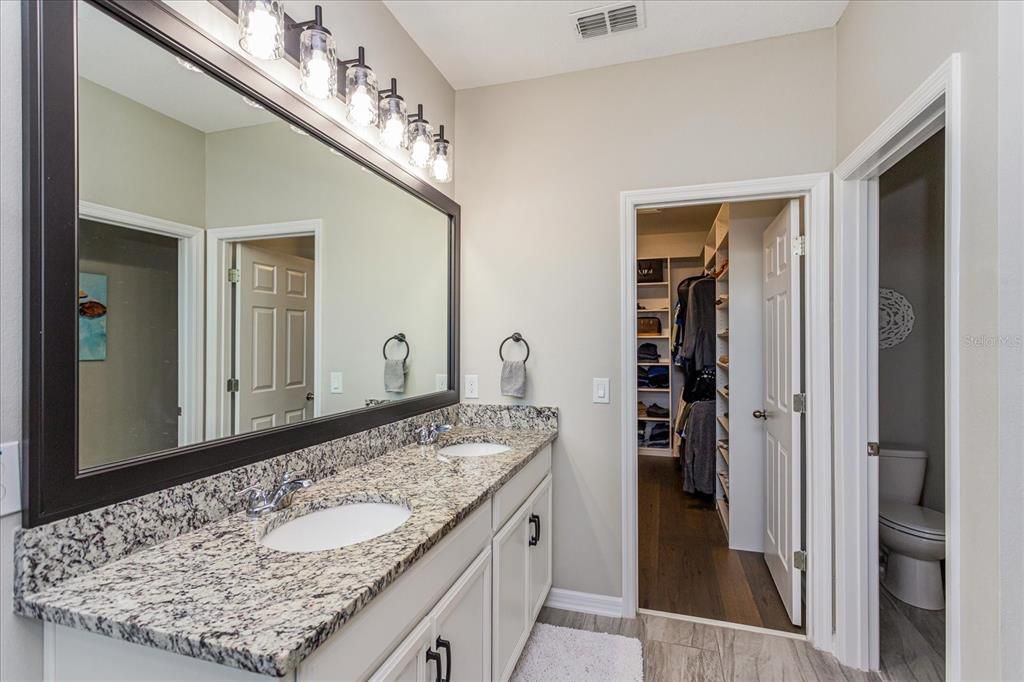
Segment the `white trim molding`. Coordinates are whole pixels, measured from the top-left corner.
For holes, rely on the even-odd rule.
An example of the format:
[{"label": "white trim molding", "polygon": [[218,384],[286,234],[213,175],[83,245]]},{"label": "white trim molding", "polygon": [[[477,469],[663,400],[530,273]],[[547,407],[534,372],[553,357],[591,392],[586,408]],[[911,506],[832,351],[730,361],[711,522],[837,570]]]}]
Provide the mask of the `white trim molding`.
[{"label": "white trim molding", "polygon": [[791,632],[744,624],[672,613],[649,609],[638,609],[639,613],[668,619],[742,631],[749,632],[801,641],[807,641],[807,636],[801,633]]},{"label": "white trim molding", "polygon": [[20,441],[14,441],[0,444],[0,517],[22,511],[21,497],[20,454]]},{"label": "white trim molding", "polygon": [[613,617],[623,617],[622,604],[622,598],[551,587],[545,605],[547,607],[589,614]]},{"label": "white trim molding", "polygon": [[637,612],[638,579],[637,570],[638,553],[636,403],[631,394],[636,382],[636,366],[632,340],[635,336],[636,315],[635,270],[636,246],[636,210],[641,207],[672,206],[799,197],[805,200],[807,241],[804,340],[805,386],[808,405],[805,423],[807,449],[805,549],[808,555],[806,586],[807,639],[815,648],[830,652],[833,646],[832,607],[832,515],[831,390],[830,285],[830,177],[827,172],[793,176],[621,192],[621,377],[620,384],[622,411],[621,471],[622,485],[622,616],[634,617]]},{"label": "white trim molding", "polygon": [[945,161],[946,439],[946,659],[948,679],[961,679],[960,630],[960,558],[959,307],[959,256],[961,213],[961,80],[960,55],[954,54],[934,73],[835,169],[834,184],[833,329],[835,502],[836,658],[845,665],[861,669],[878,669],[879,657],[878,606],[878,461],[866,455],[866,443],[878,440],[877,409],[877,281],[878,177],[940,129],[945,129]]},{"label": "white trim molding", "polygon": [[224,328],[227,314],[224,308],[224,291],[225,275],[223,267],[226,253],[225,245],[232,242],[256,239],[267,239],[279,237],[314,236],[314,375],[313,383],[314,401],[314,418],[322,415],[322,308],[323,290],[322,219],[316,218],[284,222],[254,225],[211,228],[206,231],[207,250],[206,285],[206,306],[208,323],[206,327],[206,364],[209,369],[206,379],[206,398],[209,408],[206,413],[206,426],[207,440],[228,435],[227,413],[224,403],[227,376],[224,358],[224,339],[228,338]]},{"label": "white trim molding", "polygon": [[197,227],[87,201],[79,200],[79,217],[116,226],[178,239],[178,399],[181,412],[178,430],[178,445],[182,446],[203,441],[203,352],[202,343],[204,323],[203,308],[204,229]]}]

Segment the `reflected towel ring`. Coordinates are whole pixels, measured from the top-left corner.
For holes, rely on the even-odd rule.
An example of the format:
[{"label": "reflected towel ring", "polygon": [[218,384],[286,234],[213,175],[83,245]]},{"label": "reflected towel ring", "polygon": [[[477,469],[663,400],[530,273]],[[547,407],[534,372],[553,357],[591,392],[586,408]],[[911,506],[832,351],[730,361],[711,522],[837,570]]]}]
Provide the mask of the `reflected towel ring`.
[{"label": "reflected towel ring", "polygon": [[403,367],[410,354],[410,347],[407,341],[404,333],[397,333],[386,340],[382,348],[382,353],[385,360],[389,359],[388,358],[386,351],[388,344],[392,341],[396,341],[405,344],[406,350],[405,355],[403,358]]},{"label": "reflected towel ring", "polygon": [[503,356],[503,346],[509,341],[511,341],[524,344],[526,348],[526,355],[523,360],[524,364],[528,359],[530,355],[530,349],[529,345],[523,336],[518,331],[503,340],[499,346],[499,358],[503,361],[505,360]]}]

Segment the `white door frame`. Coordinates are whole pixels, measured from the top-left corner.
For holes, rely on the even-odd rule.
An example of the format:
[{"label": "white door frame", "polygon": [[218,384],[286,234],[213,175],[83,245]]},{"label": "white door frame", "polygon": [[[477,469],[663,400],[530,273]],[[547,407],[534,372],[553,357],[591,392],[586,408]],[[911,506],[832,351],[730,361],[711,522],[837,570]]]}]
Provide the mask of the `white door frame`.
[{"label": "white door frame", "polygon": [[806,637],[816,649],[832,650],[832,514],[830,297],[830,177],[827,172],[804,175],[625,192],[620,194],[621,216],[621,383],[622,573],[622,615],[627,618],[636,616],[638,596],[638,552],[636,402],[632,397],[637,377],[633,341],[636,331],[636,209],[641,208],[802,197],[806,200],[807,236],[804,342],[805,390],[809,399],[806,417],[807,486],[806,543],[808,566],[806,577],[807,614]]},{"label": "white door frame", "polygon": [[79,200],[79,217],[121,227],[178,239],[178,403],[182,410],[178,423],[178,446],[203,441],[203,352],[200,336],[203,325],[203,260],[204,254],[203,229],[88,201]]},{"label": "white door frame", "polygon": [[945,320],[946,368],[945,404],[946,528],[946,678],[961,679],[960,630],[960,558],[959,309],[959,257],[961,210],[961,75],[959,54],[954,54],[836,168],[834,182],[834,331],[834,444],[836,467],[835,545],[836,615],[836,656],[842,664],[862,669],[878,669],[879,643],[878,623],[877,458],[866,457],[866,442],[877,440],[877,402],[872,404],[877,378],[876,355],[868,352],[877,342],[877,294],[869,284],[877,279],[878,177],[937,131],[945,127]]},{"label": "white door frame", "polygon": [[300,236],[314,236],[314,326],[313,419],[321,417],[323,397],[321,393],[322,345],[321,337],[322,321],[322,220],[318,218],[286,222],[206,229],[207,248],[206,293],[207,326],[206,331],[206,361],[209,368],[206,379],[206,396],[209,407],[206,414],[207,439],[225,436],[225,421],[227,413],[225,409],[227,370],[224,354],[228,317],[225,307],[226,276],[223,266],[227,246],[234,242],[259,239]]}]

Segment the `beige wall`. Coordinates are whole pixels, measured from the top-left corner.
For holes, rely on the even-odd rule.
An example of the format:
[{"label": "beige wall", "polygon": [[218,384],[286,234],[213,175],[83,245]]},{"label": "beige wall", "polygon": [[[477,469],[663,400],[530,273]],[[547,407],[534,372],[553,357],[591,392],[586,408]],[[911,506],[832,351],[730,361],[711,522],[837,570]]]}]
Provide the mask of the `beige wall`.
[{"label": "beige wall", "polygon": [[204,133],[84,78],[79,78],[79,150],[80,156],[79,189],[80,199],[197,227],[204,225],[205,184],[204,175]]},{"label": "beige wall", "polygon": [[[617,395],[620,366],[619,193],[626,190],[826,171],[832,167],[834,102],[833,31],[826,30],[530,81],[457,92],[459,141],[456,197],[463,207],[463,373],[480,374],[480,402],[511,402],[500,395],[497,343],[513,331],[521,331],[531,343],[526,402],[559,406],[561,435],[554,445],[555,587],[607,595],[621,595],[620,472],[620,407]],[[610,406],[590,403],[592,377],[611,377],[614,397]]]},{"label": "beige wall", "polygon": [[[966,2],[852,2],[836,27],[836,70],[837,76],[836,145],[839,162],[955,51],[963,56],[962,229],[960,260],[961,327],[963,335],[995,339],[998,333],[997,204],[997,110],[998,4],[979,0]],[[965,343],[961,346],[960,403],[961,493],[963,520],[961,579],[963,671],[971,678],[998,678],[1000,661],[1000,585],[999,554],[998,347]],[[1004,642],[1004,647],[1019,648],[1019,643]]]},{"label": "beige wall", "polygon": [[[208,134],[207,139],[207,212],[205,221],[210,229],[311,219],[322,219],[321,271],[322,343],[321,389],[323,414],[365,407],[366,399],[402,399],[435,391],[435,375],[447,373],[447,288],[448,216],[346,158],[339,157],[311,137],[298,136],[281,122]],[[383,342],[398,331],[406,333],[411,348],[404,394],[390,394],[383,391]],[[331,371],[343,371],[344,393],[329,393]],[[391,345],[389,354],[404,353],[403,347]]]}]

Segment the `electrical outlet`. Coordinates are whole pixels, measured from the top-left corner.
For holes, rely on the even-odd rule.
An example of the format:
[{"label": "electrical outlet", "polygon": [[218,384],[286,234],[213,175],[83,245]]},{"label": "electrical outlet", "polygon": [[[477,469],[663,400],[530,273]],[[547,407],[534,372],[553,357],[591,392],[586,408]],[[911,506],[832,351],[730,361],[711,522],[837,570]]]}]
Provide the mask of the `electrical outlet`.
[{"label": "electrical outlet", "polygon": [[465,377],[465,386],[464,397],[468,399],[475,399],[479,398],[479,386],[478,375],[469,375],[468,373]]},{"label": "electrical outlet", "polygon": [[330,374],[330,392],[334,394],[339,394],[343,393],[343,373],[339,371],[332,371]]},{"label": "electrical outlet", "polygon": [[592,402],[605,404],[610,403],[610,380],[607,378],[593,378],[592,398]]},{"label": "electrical outlet", "polygon": [[435,374],[435,391],[444,391],[448,390],[448,374]]}]

